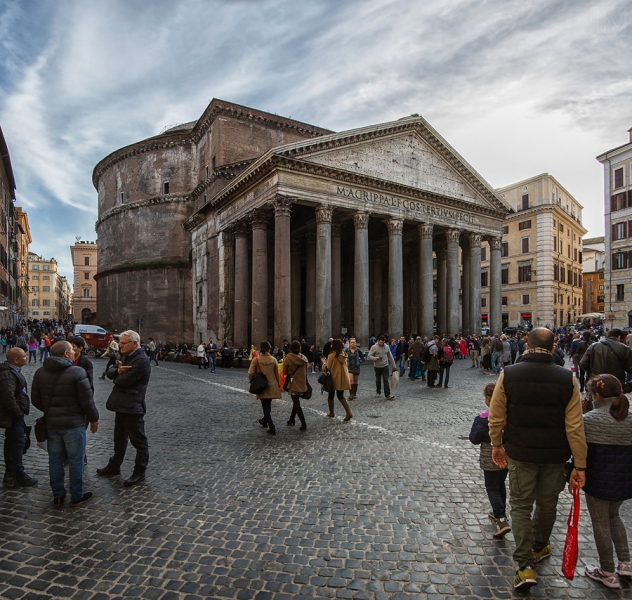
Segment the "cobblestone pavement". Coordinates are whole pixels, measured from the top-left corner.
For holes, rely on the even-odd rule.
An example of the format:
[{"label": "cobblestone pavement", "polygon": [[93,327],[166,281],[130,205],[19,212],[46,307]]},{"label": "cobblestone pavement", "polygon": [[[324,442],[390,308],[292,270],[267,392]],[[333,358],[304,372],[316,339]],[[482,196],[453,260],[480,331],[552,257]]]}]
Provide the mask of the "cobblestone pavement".
[{"label": "cobblestone pavement", "polygon": [[[428,389],[423,382],[403,380],[393,401],[374,398],[373,369],[363,367],[358,400],[352,403],[354,421],[343,424],[340,404],[337,419],[326,419],[326,400],[317,390],[316,375],[310,375],[316,393],[306,403],[307,433],[286,425],[291,403],[285,399],[272,403],[278,436],[270,436],[259,426],[260,404],[246,393],[246,370],[200,370],[193,366],[162,363],[153,370],[148,396],[147,430],[151,456],[146,482],[124,489],[121,476],[106,480],[95,475],[95,468],[106,465],[112,446],[113,415],[104,409],[111,382],[96,380],[96,399],[102,417],[98,434],[88,436],[87,490],[95,492],[94,500],[80,508],[52,508],[45,452],[33,447],[24,458],[28,472],[40,480],[37,488],[5,489],[0,492],[0,597],[102,599],[132,597],[155,599],[249,598],[509,598],[515,595],[511,584],[515,569],[512,562],[513,538],[493,540],[477,451],[467,439],[471,422],[483,406],[481,389],[492,379],[469,367],[469,360],[454,363],[450,389]],[[537,567],[539,583],[530,594],[550,598],[632,597],[632,587],[625,582],[620,593],[609,592],[584,576],[583,565],[596,557],[587,513],[582,512],[578,576],[570,583],[559,574],[570,496],[565,492],[561,498],[558,522],[553,535],[554,554]],[[131,474],[134,451],[131,447],[121,475]],[[95,375],[104,367],[105,360],[95,360]],[[36,367],[27,365],[24,372],[31,378]],[[630,523],[630,510],[624,508],[624,519]]]}]

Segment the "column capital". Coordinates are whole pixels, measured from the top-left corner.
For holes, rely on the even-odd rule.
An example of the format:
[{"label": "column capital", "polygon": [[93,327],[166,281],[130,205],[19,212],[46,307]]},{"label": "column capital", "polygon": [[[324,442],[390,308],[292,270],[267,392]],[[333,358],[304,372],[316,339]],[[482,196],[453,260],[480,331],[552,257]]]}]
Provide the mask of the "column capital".
[{"label": "column capital", "polygon": [[482,242],[482,235],[479,233],[469,233],[468,237],[469,239],[470,246],[480,246]]},{"label": "column capital", "polygon": [[266,214],[259,210],[255,210],[250,213],[249,218],[250,223],[253,230],[266,230],[268,223],[268,219]]},{"label": "column capital", "polygon": [[272,203],[274,209],[275,217],[290,217],[291,213],[291,205],[293,204],[293,200],[290,197],[279,194],[278,193]]},{"label": "column capital", "polygon": [[305,241],[307,245],[315,245],[316,241],[316,235],[314,232],[310,232],[306,234],[305,235]]},{"label": "column capital", "polygon": [[461,230],[449,228],[451,229],[447,229],[445,233],[446,239],[449,243],[456,243],[458,244],[461,232]]},{"label": "column capital", "polygon": [[418,230],[420,239],[432,239],[433,237],[434,225],[430,223],[418,223]]},{"label": "column capital", "polygon": [[341,237],[341,232],[342,224],[339,222],[333,222],[331,228],[332,226],[332,237]]},{"label": "column capital", "polygon": [[250,231],[250,229],[247,222],[243,221],[239,221],[233,225],[232,229],[236,238],[242,237],[247,237]]},{"label": "column capital", "polygon": [[390,236],[398,235],[402,235],[403,229],[404,221],[401,219],[392,218],[387,220],[386,223],[388,230]]},{"label": "column capital", "polygon": [[317,223],[331,223],[333,214],[333,208],[326,205],[320,205],[315,208],[315,215]]},{"label": "column capital", "polygon": [[502,246],[502,237],[490,237],[489,240],[490,250],[501,250]]},{"label": "column capital", "polygon": [[358,212],[353,214],[353,219],[355,230],[368,229],[370,214],[367,212]]},{"label": "column capital", "polygon": [[235,235],[233,228],[229,227],[221,232],[222,234],[222,245],[226,247],[232,247],[234,243]]}]

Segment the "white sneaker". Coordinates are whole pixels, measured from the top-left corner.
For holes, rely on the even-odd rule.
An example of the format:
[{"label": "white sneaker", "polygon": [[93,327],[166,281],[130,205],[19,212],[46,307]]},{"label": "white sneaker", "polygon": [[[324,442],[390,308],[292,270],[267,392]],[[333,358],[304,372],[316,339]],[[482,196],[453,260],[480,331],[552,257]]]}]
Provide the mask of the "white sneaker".
[{"label": "white sneaker", "polygon": [[632,577],[632,562],[623,562],[619,561],[616,570],[617,575],[624,577]]},{"label": "white sneaker", "polygon": [[379,398],[381,397],[381,393],[376,393],[375,398]]},{"label": "white sneaker", "polygon": [[611,589],[620,589],[620,585],[617,577],[615,573],[608,573],[603,571],[601,567],[591,565],[587,565],[585,568],[586,575],[590,578],[601,583]]}]

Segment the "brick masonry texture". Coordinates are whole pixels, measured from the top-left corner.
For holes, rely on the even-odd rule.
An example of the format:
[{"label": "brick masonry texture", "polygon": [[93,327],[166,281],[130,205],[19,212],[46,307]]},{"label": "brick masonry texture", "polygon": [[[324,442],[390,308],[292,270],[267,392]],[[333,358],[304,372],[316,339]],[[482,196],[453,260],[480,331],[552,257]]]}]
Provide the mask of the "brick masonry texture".
[{"label": "brick masonry texture", "polygon": [[[374,398],[373,368],[363,366],[358,399],[351,404],[355,419],[349,424],[342,423],[343,408],[336,404],[337,419],[326,419],[326,398],[319,393],[315,375],[310,375],[315,395],[305,403],[308,431],[286,426],[291,404],[286,398],[272,404],[278,436],[270,436],[257,424],[261,405],[246,393],[246,370],[219,370],[214,374],[189,365],[162,364],[153,370],[148,395],[147,431],[151,457],[146,482],[124,489],[121,478],[102,479],[95,475],[96,468],[105,465],[112,449],[113,414],[104,409],[111,382],[96,380],[96,397],[101,416],[99,433],[89,436],[86,490],[95,492],[95,498],[83,508],[52,508],[46,455],[35,446],[24,456],[27,472],[41,480],[37,488],[0,490],[0,598],[70,598],[100,600],[135,597],[153,599],[237,598],[242,599],[348,598],[395,599],[438,598],[513,598],[513,537],[494,541],[476,448],[467,441],[471,421],[482,408],[482,387],[492,379],[469,367],[469,361],[455,361],[449,389],[427,389],[424,382],[403,380],[392,401]],[[553,556],[537,566],[540,584],[530,591],[533,596],[551,598],[609,598],[613,594],[583,576],[583,565],[597,561],[589,518],[584,508],[580,521],[580,561],[574,582],[566,581],[559,572],[570,498],[564,491],[553,536]],[[131,475],[135,451],[130,447],[121,475]],[[622,596],[632,596],[632,587],[623,581]],[[29,381],[36,368],[28,364],[24,369]],[[106,361],[96,359],[95,374],[99,374]],[[630,509],[624,505],[624,521],[630,525]],[[34,409],[30,423],[39,415]]]}]

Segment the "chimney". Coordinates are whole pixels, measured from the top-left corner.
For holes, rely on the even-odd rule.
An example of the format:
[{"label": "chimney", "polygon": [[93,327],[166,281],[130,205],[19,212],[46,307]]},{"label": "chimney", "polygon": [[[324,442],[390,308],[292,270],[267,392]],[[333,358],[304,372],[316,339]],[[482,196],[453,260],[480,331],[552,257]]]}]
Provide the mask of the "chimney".
[{"label": "chimney", "polygon": [[632,142],[632,129],[631,127],[628,131],[629,135],[629,141]]}]

